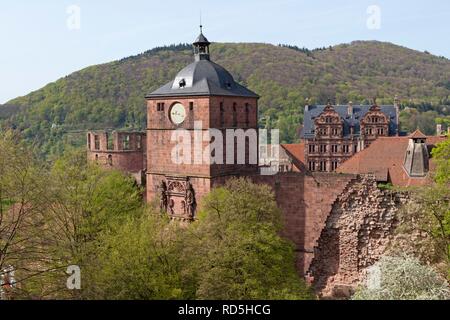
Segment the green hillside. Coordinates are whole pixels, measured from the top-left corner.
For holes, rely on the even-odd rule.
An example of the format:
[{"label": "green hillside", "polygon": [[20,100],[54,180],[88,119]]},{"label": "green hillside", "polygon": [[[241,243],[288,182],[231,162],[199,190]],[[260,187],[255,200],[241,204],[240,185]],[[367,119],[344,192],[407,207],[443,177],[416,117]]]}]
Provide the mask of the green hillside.
[{"label": "green hillside", "polygon": [[[265,44],[212,44],[212,59],[229,70],[239,82],[261,95],[260,106],[261,125],[280,128],[283,142],[291,142],[296,140],[306,98],[310,98],[316,103],[324,103],[330,98],[339,103],[345,103],[351,100],[355,103],[366,103],[376,95],[379,103],[393,103],[395,94],[401,99],[404,110],[401,117],[404,129],[413,130],[418,126],[428,134],[434,134],[434,118],[450,116],[450,60],[387,43],[360,41],[323,49],[311,50],[288,46],[277,46]],[[84,144],[83,130],[88,129],[119,128],[145,128],[145,94],[164,84],[176,75],[178,71],[193,60],[191,45],[178,45],[154,49],[139,55],[101,65],[93,66],[72,74],[24,97],[17,98],[0,107],[0,126],[20,129],[26,138],[40,146],[44,154],[60,153],[65,143]]]}]

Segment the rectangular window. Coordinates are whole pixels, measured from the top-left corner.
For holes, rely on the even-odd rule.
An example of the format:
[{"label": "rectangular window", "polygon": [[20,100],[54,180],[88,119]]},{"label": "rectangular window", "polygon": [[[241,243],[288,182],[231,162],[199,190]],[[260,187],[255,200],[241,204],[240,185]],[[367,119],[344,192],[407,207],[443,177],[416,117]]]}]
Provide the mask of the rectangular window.
[{"label": "rectangular window", "polygon": [[343,145],[343,152],[345,153],[349,153],[350,151],[350,146],[348,145]]},{"label": "rectangular window", "polygon": [[315,153],[315,145],[314,144],[310,144],[309,147],[309,153]]},{"label": "rectangular window", "polygon": [[326,167],[326,161],[320,161],[319,165],[319,169],[321,172],[325,172],[327,170]]},{"label": "rectangular window", "polygon": [[141,135],[137,135],[136,137],[137,141],[136,139],[137,148],[139,151],[142,147],[142,137]]},{"label": "rectangular window", "polygon": [[189,110],[192,111],[193,111],[194,107],[194,103],[192,102],[190,102],[189,105]]},{"label": "rectangular window", "polygon": [[111,134],[107,133],[106,132],[107,146],[107,150],[112,150],[114,149],[113,142],[113,136]]},{"label": "rectangular window", "polygon": [[314,161],[310,161],[309,164],[309,171],[315,171],[316,168],[315,163]]},{"label": "rectangular window", "polygon": [[327,135],[328,131],[327,128],[320,128],[319,131],[319,135]]},{"label": "rectangular window", "polygon": [[333,160],[332,163],[332,171],[335,171],[337,169],[338,165],[338,161],[337,160]]},{"label": "rectangular window", "polygon": [[337,153],[338,151],[338,145],[332,145],[332,151],[333,153]]},{"label": "rectangular window", "polygon": [[320,145],[319,150],[320,153],[326,153],[327,151],[327,145]]},{"label": "rectangular window", "polygon": [[95,135],[94,138],[94,144],[95,150],[100,150],[100,139],[98,135]]},{"label": "rectangular window", "polygon": [[129,135],[125,135],[124,137],[123,135],[123,150],[130,150],[130,137]]}]

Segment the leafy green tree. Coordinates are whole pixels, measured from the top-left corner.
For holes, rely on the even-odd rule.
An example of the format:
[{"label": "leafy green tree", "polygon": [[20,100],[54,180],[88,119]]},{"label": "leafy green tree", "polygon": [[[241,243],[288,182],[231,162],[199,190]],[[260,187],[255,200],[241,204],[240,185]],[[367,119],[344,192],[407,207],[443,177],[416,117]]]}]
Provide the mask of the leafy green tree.
[{"label": "leafy green tree", "polygon": [[304,282],[299,277],[295,269],[293,245],[278,235],[281,229],[280,212],[276,205],[273,194],[267,186],[256,185],[245,179],[235,179],[228,182],[225,187],[213,190],[205,199],[199,221],[184,232],[188,234],[188,239],[184,257],[185,263],[189,268],[185,275],[191,280],[196,299],[307,299],[312,297]]},{"label": "leafy green tree", "polygon": [[131,217],[127,222],[119,224],[109,232],[102,234],[98,241],[98,250],[92,268],[88,268],[88,287],[84,292],[84,298],[121,299],[309,299],[313,297],[295,270],[293,245],[277,235],[281,227],[279,211],[276,206],[273,195],[267,187],[255,185],[245,180],[233,180],[224,187],[215,189],[205,200],[198,221],[188,225],[172,222],[151,210],[139,218]]},{"label": "leafy green tree", "polygon": [[[33,151],[25,144],[17,133],[12,131],[0,132],[0,250],[0,275],[2,277],[5,269],[14,270],[17,284],[23,281],[21,274],[26,268],[26,261],[38,260],[38,254],[34,249],[34,245],[39,234],[38,230],[39,222],[35,217],[44,204],[43,193],[43,187],[45,178],[43,164],[38,161]],[[32,276],[36,272],[32,272],[27,276]]]},{"label": "leafy green tree", "polygon": [[98,245],[95,258],[84,270],[85,277],[82,297],[89,299],[123,299],[148,300],[189,298],[184,295],[181,278],[183,266],[179,263],[183,252],[177,251],[174,242],[177,236],[176,231],[180,228],[176,225],[169,223],[168,218],[151,211],[139,217],[131,216],[116,226],[111,231],[103,233],[97,241]]},{"label": "leafy green tree", "polygon": [[433,160],[436,162],[437,167],[436,165],[435,179],[437,183],[442,184],[450,184],[450,136],[445,141],[438,144],[432,151]]},{"label": "leafy green tree", "polygon": [[373,266],[369,270],[365,285],[359,287],[352,298],[354,300],[445,300],[450,299],[450,289],[446,280],[444,279],[429,266],[422,265],[418,259],[406,256],[394,257],[384,256]]},{"label": "leafy green tree", "polygon": [[399,214],[401,223],[397,229],[397,239],[392,248],[393,252],[407,251],[421,259],[425,263],[429,263],[435,265],[440,270],[442,269],[443,273],[450,271],[450,189],[445,185],[436,185],[420,188],[416,190],[411,190],[410,196],[412,200],[405,204]]},{"label": "leafy green tree", "polygon": [[35,245],[40,254],[39,264],[31,261],[31,265],[39,270],[51,270],[51,272],[42,272],[41,276],[29,280],[21,286],[24,297],[55,298],[78,298],[77,292],[68,292],[66,286],[67,276],[65,272],[68,265],[78,265],[82,270],[91,264],[97,253],[98,245],[97,238],[102,234],[109,231],[116,224],[124,222],[131,216],[138,215],[143,206],[140,190],[135,187],[133,179],[113,170],[106,170],[96,165],[87,164],[84,150],[73,150],[67,152],[62,158],[55,162],[53,168],[49,171],[46,185],[43,194],[46,204],[36,216],[41,223],[39,230],[39,237]]}]

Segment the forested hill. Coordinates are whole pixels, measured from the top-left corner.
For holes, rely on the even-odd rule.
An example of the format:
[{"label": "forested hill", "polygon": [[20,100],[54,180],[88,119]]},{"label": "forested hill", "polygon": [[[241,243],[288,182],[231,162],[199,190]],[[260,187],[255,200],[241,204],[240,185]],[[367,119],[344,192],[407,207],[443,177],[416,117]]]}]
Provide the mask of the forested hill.
[{"label": "forested hill", "polygon": [[[450,60],[387,43],[360,41],[328,48],[310,50],[289,46],[277,46],[265,44],[228,44],[217,43],[212,45],[212,59],[229,70],[241,84],[247,86],[261,96],[260,105],[261,125],[281,128],[283,142],[295,141],[298,127],[301,123],[305,98],[311,98],[316,103],[323,103],[330,98],[339,103],[345,103],[350,100],[356,103],[366,103],[374,96],[378,96],[378,103],[393,103],[394,96],[398,95],[405,109],[402,113],[403,128],[411,130],[418,126],[428,134],[433,134],[435,118],[450,115]],[[26,138],[31,139],[41,145],[44,154],[59,153],[67,141],[83,143],[82,134],[73,136],[73,131],[108,128],[145,128],[145,94],[164,84],[175,76],[178,71],[194,60],[190,45],[177,45],[150,50],[142,54],[106,64],[93,66],[74,73],[24,97],[17,98],[0,107],[0,126],[20,129]]]}]

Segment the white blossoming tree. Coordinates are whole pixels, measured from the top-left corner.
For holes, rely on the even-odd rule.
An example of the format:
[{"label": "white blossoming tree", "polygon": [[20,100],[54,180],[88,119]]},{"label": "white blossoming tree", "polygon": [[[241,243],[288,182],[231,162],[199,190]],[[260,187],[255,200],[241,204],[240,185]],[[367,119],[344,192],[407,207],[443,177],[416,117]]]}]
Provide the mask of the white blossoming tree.
[{"label": "white blossoming tree", "polygon": [[450,289],[446,280],[444,279],[430,267],[422,265],[418,259],[406,256],[402,257],[395,257],[383,256],[369,271],[366,278],[365,284],[359,287],[352,298],[354,300],[445,300],[450,299]]}]

